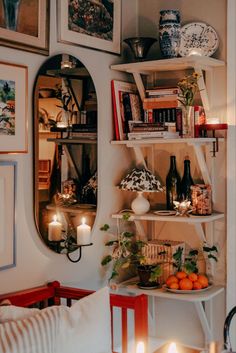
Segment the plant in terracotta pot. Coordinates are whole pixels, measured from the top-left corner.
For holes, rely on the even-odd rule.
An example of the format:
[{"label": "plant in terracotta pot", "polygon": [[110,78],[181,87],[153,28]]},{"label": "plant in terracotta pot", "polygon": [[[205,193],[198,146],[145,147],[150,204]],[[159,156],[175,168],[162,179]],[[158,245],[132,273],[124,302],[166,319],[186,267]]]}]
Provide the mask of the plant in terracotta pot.
[{"label": "plant in terracotta pot", "polygon": [[[137,239],[135,235],[131,232],[123,231],[125,232],[117,232],[117,234],[110,233],[114,239],[109,240],[104,245],[112,248],[111,253],[103,257],[101,262],[102,266],[109,265],[107,264],[112,263],[112,271],[109,280],[112,280],[119,275],[120,271],[125,269],[126,270],[132,266],[134,266],[138,274],[140,279],[140,283],[143,287],[158,286],[158,277],[160,277],[162,273],[160,264],[152,265],[154,264],[149,264],[142,252],[142,248],[147,244],[141,240]],[[108,231],[111,227],[107,224],[106,223],[103,227],[99,228],[104,231]]]}]

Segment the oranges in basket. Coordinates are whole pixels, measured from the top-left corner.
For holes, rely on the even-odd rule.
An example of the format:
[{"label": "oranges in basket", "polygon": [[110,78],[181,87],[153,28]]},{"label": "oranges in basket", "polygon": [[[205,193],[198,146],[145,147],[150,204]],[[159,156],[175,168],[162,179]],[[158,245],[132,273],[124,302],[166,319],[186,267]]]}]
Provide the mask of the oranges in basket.
[{"label": "oranges in basket", "polygon": [[209,286],[209,282],[207,276],[202,274],[190,273],[189,274],[184,271],[179,271],[174,274],[169,276],[166,281],[166,286],[171,289],[180,290],[198,290],[206,288]]}]

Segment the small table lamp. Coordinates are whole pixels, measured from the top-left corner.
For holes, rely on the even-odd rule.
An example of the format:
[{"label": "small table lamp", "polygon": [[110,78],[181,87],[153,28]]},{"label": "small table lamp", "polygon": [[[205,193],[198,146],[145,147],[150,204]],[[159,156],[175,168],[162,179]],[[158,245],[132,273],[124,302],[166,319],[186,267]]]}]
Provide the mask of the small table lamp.
[{"label": "small table lamp", "polygon": [[150,208],[150,204],[148,200],[143,196],[143,192],[159,192],[163,191],[163,189],[160,182],[155,175],[154,175],[148,170],[144,168],[140,169],[134,168],[131,172],[126,175],[124,179],[123,178],[118,187],[123,190],[136,191],[138,194],[136,198],[132,202],[131,207],[134,213],[138,215],[144,214],[148,212]]}]

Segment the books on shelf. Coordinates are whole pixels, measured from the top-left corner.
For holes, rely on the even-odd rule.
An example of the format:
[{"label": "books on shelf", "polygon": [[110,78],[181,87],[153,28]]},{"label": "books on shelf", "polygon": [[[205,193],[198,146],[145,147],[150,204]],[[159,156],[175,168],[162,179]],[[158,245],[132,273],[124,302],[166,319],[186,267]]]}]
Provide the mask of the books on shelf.
[{"label": "books on shelf", "polygon": [[176,97],[176,99],[159,100],[159,98],[144,98],[143,103],[143,109],[153,109],[170,108],[175,108],[179,106],[180,104]]},{"label": "books on shelf", "polygon": [[156,97],[163,96],[174,95],[178,95],[179,93],[179,88],[177,87],[154,87],[154,88],[146,90],[147,97],[153,97],[158,96]]},{"label": "books on shelf", "polygon": [[134,132],[128,133],[128,139],[131,140],[149,139],[152,138],[164,138],[169,139],[174,138],[178,138],[180,137],[178,132],[162,131],[146,131],[142,132]]}]

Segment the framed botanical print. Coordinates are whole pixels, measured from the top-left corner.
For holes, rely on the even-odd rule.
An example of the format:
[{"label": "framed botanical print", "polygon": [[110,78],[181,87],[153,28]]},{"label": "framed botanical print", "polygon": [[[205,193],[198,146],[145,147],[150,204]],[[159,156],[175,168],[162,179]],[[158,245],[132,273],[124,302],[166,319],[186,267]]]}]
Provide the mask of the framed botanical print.
[{"label": "framed botanical print", "polygon": [[49,42],[48,38],[49,30],[48,32],[49,20],[49,0],[0,0],[0,45],[1,45],[48,55],[49,47],[48,49]]},{"label": "framed botanical print", "polygon": [[121,0],[58,0],[58,37],[59,41],[77,45],[79,45],[113,53],[120,54],[121,28]]},{"label": "framed botanical print", "polygon": [[0,62],[0,153],[27,153],[27,87],[28,71],[26,66]]},{"label": "framed botanical print", "polygon": [[8,161],[0,161],[0,270],[7,269],[16,266],[16,250],[15,227],[15,201],[16,189],[16,162]]}]

